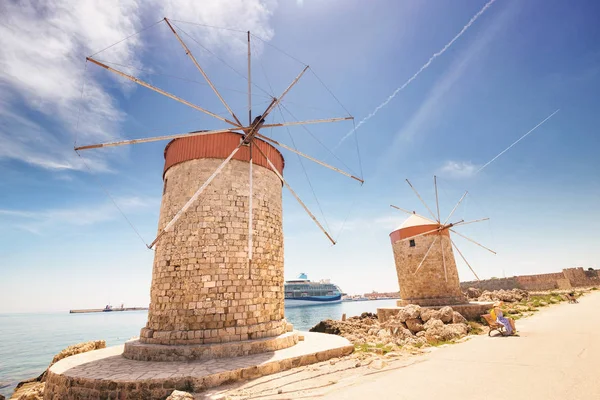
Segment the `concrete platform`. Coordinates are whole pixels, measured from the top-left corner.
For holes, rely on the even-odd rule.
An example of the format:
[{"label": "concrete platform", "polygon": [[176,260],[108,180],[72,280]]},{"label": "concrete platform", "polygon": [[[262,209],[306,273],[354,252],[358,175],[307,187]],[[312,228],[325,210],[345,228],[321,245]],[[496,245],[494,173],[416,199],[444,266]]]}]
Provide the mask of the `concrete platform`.
[{"label": "concrete platform", "polygon": [[165,362],[129,360],[123,357],[124,345],[112,347],[72,356],[57,362],[48,371],[44,396],[44,400],[109,399],[165,399],[174,389],[197,392],[226,383],[254,378],[352,353],[355,347],[348,341],[340,336],[308,332],[302,332],[304,339],[294,346],[285,349],[258,354],[229,358],[222,358],[207,360]]}]

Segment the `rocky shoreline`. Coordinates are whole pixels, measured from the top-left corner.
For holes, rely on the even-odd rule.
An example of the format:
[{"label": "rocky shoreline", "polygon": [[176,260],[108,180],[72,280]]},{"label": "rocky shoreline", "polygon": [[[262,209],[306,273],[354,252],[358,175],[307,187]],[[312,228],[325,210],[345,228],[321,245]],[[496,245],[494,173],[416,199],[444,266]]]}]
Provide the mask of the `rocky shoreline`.
[{"label": "rocky shoreline", "polygon": [[431,346],[459,339],[467,335],[471,328],[466,319],[459,313],[455,311],[450,307],[444,307],[439,310],[434,310],[416,305],[409,305],[398,309],[397,314],[384,323],[379,322],[376,315],[371,313],[364,313],[360,316],[341,321],[328,320],[322,321],[309,330],[313,332],[336,334],[344,337],[350,341],[359,349],[371,350],[377,353],[379,348],[382,352],[397,351],[401,348],[408,349],[413,349]]},{"label": "rocky shoreline", "polygon": [[[64,349],[53,357],[53,359],[48,367],[42,374],[37,377],[26,380],[21,382],[16,386],[15,390],[9,400],[43,400],[43,397],[47,372],[50,367],[59,361],[70,356],[94,350],[105,348],[106,344],[104,340],[97,340],[71,345]],[[0,400],[4,400],[4,397],[0,395]]]},{"label": "rocky shoreline", "polygon": [[[307,375],[307,379],[319,371],[318,376],[331,369],[326,375],[348,375],[383,369],[392,363],[402,362],[406,357],[433,350],[437,347],[467,340],[469,335],[487,334],[488,327],[476,321],[468,321],[459,313],[448,307],[435,310],[414,305],[398,308],[398,313],[384,323],[380,323],[375,313],[366,313],[340,321],[330,319],[319,322],[310,331],[343,336],[355,345],[355,354],[298,370]],[[518,289],[491,291],[468,290],[466,294],[471,300],[484,301],[503,301],[502,310],[506,315],[516,319],[530,315],[544,307],[566,301],[565,294],[570,293],[578,297],[596,288],[574,290],[529,292]],[[40,376],[22,382],[18,384],[10,400],[42,400],[45,385],[46,370]],[[105,348],[106,344],[102,339],[69,346],[54,357],[48,368],[63,358],[93,350]],[[175,391],[167,398],[171,400],[196,398],[189,393]],[[233,388],[231,393],[224,387],[220,393],[227,393],[227,398],[235,398],[237,390]],[[243,390],[244,396],[249,392]]]}]

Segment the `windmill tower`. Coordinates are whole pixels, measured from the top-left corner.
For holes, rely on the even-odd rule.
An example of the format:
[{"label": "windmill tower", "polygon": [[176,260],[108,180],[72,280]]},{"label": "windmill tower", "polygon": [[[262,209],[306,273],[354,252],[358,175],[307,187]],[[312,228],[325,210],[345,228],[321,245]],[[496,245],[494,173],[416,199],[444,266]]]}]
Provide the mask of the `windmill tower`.
[{"label": "windmill tower", "polygon": [[[362,179],[316,159],[262,134],[260,129],[351,120],[353,116],[296,122],[268,123],[267,119],[308,69],[307,64],[280,96],[272,99],[261,114],[253,117],[251,90],[251,33],[247,33],[248,49],[248,124],[243,124],[221,95],[179,34],[180,29],[171,20],[164,20],[187,55],[231,116],[223,117],[90,57],[88,61],[144,87],[218,119],[229,126],[220,129],[121,141],[76,147],[76,151],[171,139],[164,151],[163,190],[157,236],[148,247],[155,250],[148,322],[141,332],[139,341],[127,342],[124,356],[135,360],[183,360],[240,355],[288,347],[297,342],[298,336],[281,338],[293,328],[284,319],[282,199],[282,185],[287,188],[330,241],[335,244],[334,240],[283,177],[284,159],[277,146],[363,183]],[[273,338],[269,345],[248,340]],[[187,350],[173,350],[173,345],[191,345]],[[205,344],[227,344],[226,350],[222,347],[210,347]]]},{"label": "windmill tower", "polygon": [[434,175],[437,216],[430,209],[410,182],[406,180],[419,199],[425,206],[432,218],[431,219],[393,205],[391,206],[410,215],[408,219],[397,229],[390,233],[401,297],[397,305],[417,304],[423,306],[438,306],[463,304],[467,302],[460,288],[460,282],[454,256],[453,246],[478,280],[478,276],[456,245],[451,236],[451,232],[495,254],[495,252],[456,231],[455,228],[468,224],[484,221],[490,218],[485,218],[466,222],[462,220],[449,223],[452,216],[466,196],[468,192],[463,195],[446,219],[442,222],[440,216],[437,186],[437,179]]}]

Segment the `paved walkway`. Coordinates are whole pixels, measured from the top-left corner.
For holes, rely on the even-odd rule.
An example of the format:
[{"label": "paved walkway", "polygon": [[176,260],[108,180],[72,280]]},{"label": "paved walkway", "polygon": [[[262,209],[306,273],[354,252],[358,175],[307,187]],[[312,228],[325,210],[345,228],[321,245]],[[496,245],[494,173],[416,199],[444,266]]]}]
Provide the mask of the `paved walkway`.
[{"label": "paved walkway", "polygon": [[426,356],[421,362],[401,369],[389,370],[363,377],[354,384],[339,389],[319,398],[332,399],[431,399],[435,398],[469,400],[493,399],[520,400],[579,400],[600,399],[600,293],[594,292],[581,298],[579,304],[562,304],[545,309],[533,316],[516,323],[521,337],[476,337],[464,343],[439,349]]}]

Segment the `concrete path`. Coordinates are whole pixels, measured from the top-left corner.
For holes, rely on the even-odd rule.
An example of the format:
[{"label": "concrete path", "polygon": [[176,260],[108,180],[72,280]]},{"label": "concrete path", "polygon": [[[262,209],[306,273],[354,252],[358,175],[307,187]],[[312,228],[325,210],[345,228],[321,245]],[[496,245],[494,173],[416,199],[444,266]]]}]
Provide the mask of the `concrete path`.
[{"label": "concrete path", "polygon": [[385,370],[362,378],[352,385],[341,388],[320,398],[331,399],[442,399],[479,400],[483,399],[530,400],[583,400],[600,399],[600,293],[594,292],[579,299],[579,304],[562,304],[545,309],[533,316],[516,322],[521,337],[476,337],[465,343],[438,349],[421,359],[419,363],[395,370]]}]

